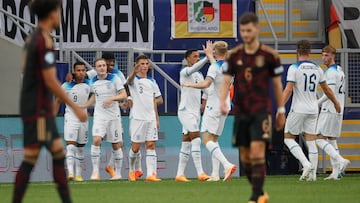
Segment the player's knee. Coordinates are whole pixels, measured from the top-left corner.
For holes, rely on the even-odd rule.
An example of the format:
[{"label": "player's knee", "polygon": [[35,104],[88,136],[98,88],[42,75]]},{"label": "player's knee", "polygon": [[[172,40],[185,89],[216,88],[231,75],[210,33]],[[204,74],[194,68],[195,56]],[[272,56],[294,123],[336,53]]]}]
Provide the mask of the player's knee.
[{"label": "player's knee", "polygon": [[113,150],[117,150],[121,148],[121,144],[119,143],[112,143],[112,146]]},{"label": "player's knee", "polygon": [[131,148],[134,153],[135,153],[139,152],[140,148],[140,144],[138,143],[132,143]]},{"label": "player's knee", "polygon": [[66,141],[66,145],[76,145],[78,144],[74,141]]},{"label": "player's knee", "polygon": [[99,136],[94,136],[93,139],[93,145],[98,146],[100,146],[102,141],[102,138]]},{"label": "player's knee", "polygon": [[65,154],[63,150],[62,149],[57,151],[53,151],[51,152],[52,156],[53,161],[54,160],[58,160],[63,159],[65,158]]},{"label": "player's knee", "polygon": [[24,155],[24,162],[26,162],[32,165],[35,165],[37,161],[38,155],[28,156],[30,155]]},{"label": "player's knee", "polygon": [[156,143],[154,142],[146,142],[146,149],[153,149],[151,150],[155,149],[155,147]]}]

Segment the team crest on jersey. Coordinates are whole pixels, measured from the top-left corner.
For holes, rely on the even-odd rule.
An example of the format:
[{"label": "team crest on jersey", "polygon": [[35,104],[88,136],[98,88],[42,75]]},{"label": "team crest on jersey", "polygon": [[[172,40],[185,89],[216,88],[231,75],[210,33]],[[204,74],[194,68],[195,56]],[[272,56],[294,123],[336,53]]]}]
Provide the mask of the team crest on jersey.
[{"label": "team crest on jersey", "polygon": [[264,56],[257,56],[255,60],[255,63],[257,67],[262,68],[263,67],[265,63],[265,59]]},{"label": "team crest on jersey", "polygon": [[243,61],[240,59],[235,63],[239,66],[242,66],[243,65]]}]

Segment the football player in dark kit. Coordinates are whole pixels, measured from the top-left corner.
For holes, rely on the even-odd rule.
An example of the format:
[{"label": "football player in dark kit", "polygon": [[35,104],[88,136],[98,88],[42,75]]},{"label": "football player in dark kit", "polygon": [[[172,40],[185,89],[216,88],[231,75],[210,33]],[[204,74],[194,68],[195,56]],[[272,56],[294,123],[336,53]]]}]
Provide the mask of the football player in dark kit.
[{"label": "football player in dark kit", "polygon": [[60,0],[33,0],[30,5],[31,11],[38,16],[38,26],[31,36],[27,38],[23,52],[23,77],[21,94],[20,109],[21,116],[23,123],[24,147],[24,157],[16,176],[13,195],[13,202],[22,202],[29,180],[31,172],[35,165],[42,146],[46,147],[52,155],[53,171],[53,177],[57,185],[57,189],[62,201],[67,203],[71,201],[64,165],[65,153],[64,155],[62,140],[57,131],[53,109],[53,94],[71,107],[82,122],[87,121],[87,114],[73,102],[71,100],[62,89],[59,81],[56,76],[56,62],[53,44],[53,40],[50,34],[53,30],[59,27],[62,1]]},{"label": "football player in dark kit", "polygon": [[263,190],[266,169],[265,160],[265,154],[266,142],[270,139],[272,126],[271,123],[271,101],[269,91],[269,85],[272,80],[273,88],[278,107],[276,123],[277,129],[282,128],[285,122],[285,110],[281,95],[282,95],[282,87],[281,76],[284,71],[278,55],[275,50],[263,44],[258,40],[259,30],[259,26],[258,17],[252,13],[245,13],[240,19],[240,34],[244,43],[236,47],[229,53],[227,61],[229,67],[224,69],[224,79],[221,90],[220,100],[221,110],[223,114],[227,113],[227,107],[225,101],[231,82],[233,76],[234,78],[234,107],[233,111],[235,115],[233,144],[239,147],[240,161],[244,168],[245,173],[252,187],[252,194],[248,203],[266,203],[268,200],[268,196]]}]

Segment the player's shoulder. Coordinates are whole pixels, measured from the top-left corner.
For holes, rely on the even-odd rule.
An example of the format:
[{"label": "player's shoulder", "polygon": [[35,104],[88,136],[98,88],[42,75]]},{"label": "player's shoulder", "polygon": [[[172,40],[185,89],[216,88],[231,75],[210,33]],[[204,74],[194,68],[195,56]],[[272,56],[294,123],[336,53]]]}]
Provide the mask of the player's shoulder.
[{"label": "player's shoulder", "polygon": [[91,81],[88,79],[84,79],[83,84],[84,84],[88,86],[90,85]]},{"label": "player's shoulder", "polygon": [[155,84],[156,84],[156,82],[155,78],[151,77],[152,76],[147,76],[147,78],[146,79]]},{"label": "player's shoulder", "polygon": [[44,44],[47,49],[53,49],[54,43],[53,45],[53,41],[52,37],[46,32],[42,31],[40,33],[44,41]]},{"label": "player's shoulder", "polygon": [[244,45],[242,44],[240,44],[230,50],[228,51],[227,56],[227,60],[231,59],[233,57],[237,54],[242,53],[244,49]]},{"label": "player's shoulder", "polygon": [[279,58],[279,55],[277,51],[273,48],[265,44],[261,44],[260,49],[261,51],[265,52],[265,53],[270,55],[274,58]]},{"label": "player's shoulder", "polygon": [[73,81],[69,81],[71,82],[64,82],[62,85],[63,88],[67,90],[71,89],[77,84]]}]

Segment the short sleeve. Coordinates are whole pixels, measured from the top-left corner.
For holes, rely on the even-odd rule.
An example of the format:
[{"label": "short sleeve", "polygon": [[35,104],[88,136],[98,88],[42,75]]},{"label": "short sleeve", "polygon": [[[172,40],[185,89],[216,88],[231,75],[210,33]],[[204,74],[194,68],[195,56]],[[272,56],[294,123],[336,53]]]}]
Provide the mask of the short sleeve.
[{"label": "short sleeve", "polygon": [[319,81],[320,84],[326,82],[326,81],[323,70],[319,67],[318,66],[319,72],[319,77],[320,75],[319,79],[320,83]]},{"label": "short sleeve", "polygon": [[92,69],[86,72],[86,73],[89,79],[90,79],[94,78],[97,74],[96,70]]},{"label": "short sleeve", "polygon": [[41,69],[56,67],[56,60],[55,53],[53,47],[53,43],[51,38],[43,35],[42,41],[39,41],[39,43],[37,49],[39,56],[40,63],[38,64],[41,64]]},{"label": "short sleeve", "polygon": [[269,67],[271,76],[275,77],[283,74],[284,70],[284,69],[280,61],[280,58],[277,56],[273,55],[272,59],[269,64]]},{"label": "short sleeve", "polygon": [[153,85],[154,97],[157,98],[161,96],[162,96],[161,92],[157,83],[154,79],[153,81]]},{"label": "short sleeve", "polygon": [[207,89],[203,89],[202,99],[205,100],[209,99],[208,98],[209,90],[209,88],[205,88]]},{"label": "short sleeve", "polygon": [[124,89],[124,85],[121,80],[118,76],[114,75],[115,79],[115,87],[117,91],[120,91]]},{"label": "short sleeve", "polygon": [[207,73],[207,77],[212,78],[210,79],[215,80],[217,74],[217,70],[219,67],[217,63],[212,63],[209,68]]},{"label": "short sleeve", "polygon": [[232,57],[231,57],[227,60],[229,61],[224,62],[223,67],[223,73],[226,74],[233,76],[235,75],[235,65],[232,61]]},{"label": "short sleeve", "polygon": [[288,82],[291,82],[296,83],[296,70],[297,70],[294,65],[292,65],[288,68],[287,77],[286,81]]},{"label": "short sleeve", "polygon": [[325,72],[325,78],[328,85],[336,85],[336,75],[334,70],[329,70]]},{"label": "short sleeve", "polygon": [[122,71],[119,70],[119,77],[123,84],[126,84],[127,82],[127,81]]}]

